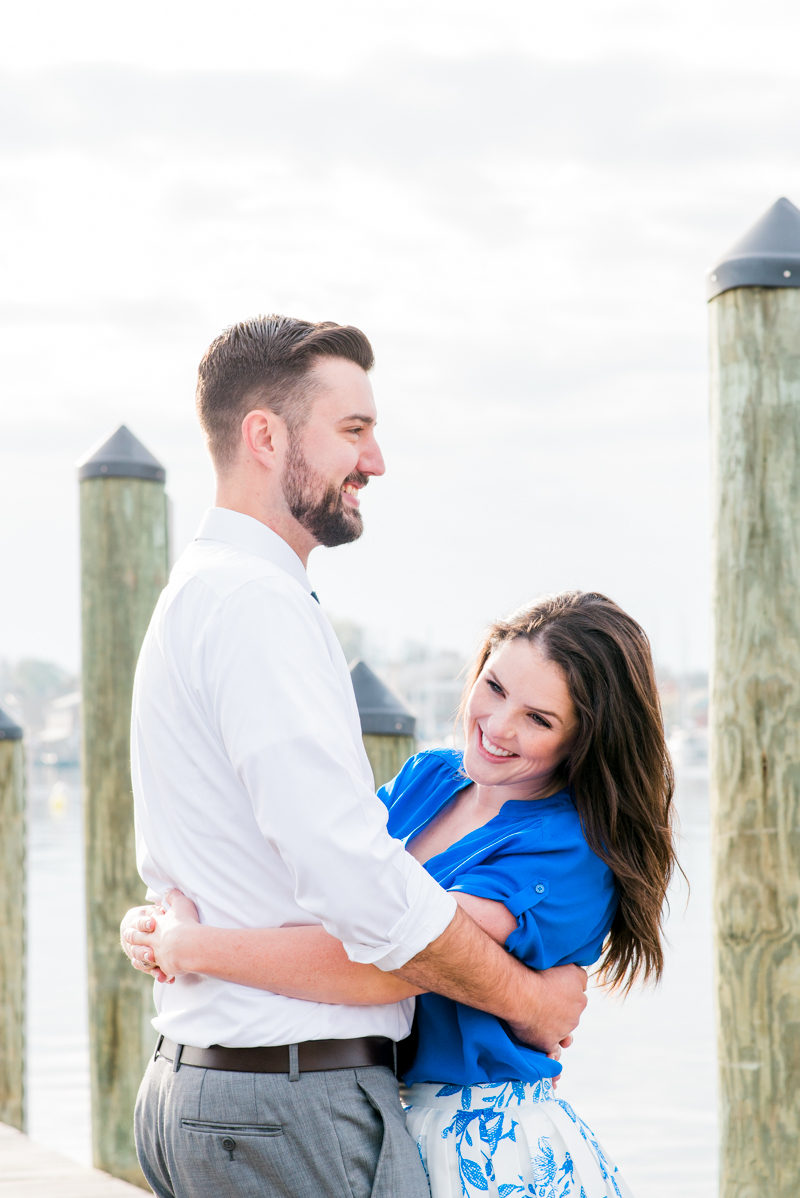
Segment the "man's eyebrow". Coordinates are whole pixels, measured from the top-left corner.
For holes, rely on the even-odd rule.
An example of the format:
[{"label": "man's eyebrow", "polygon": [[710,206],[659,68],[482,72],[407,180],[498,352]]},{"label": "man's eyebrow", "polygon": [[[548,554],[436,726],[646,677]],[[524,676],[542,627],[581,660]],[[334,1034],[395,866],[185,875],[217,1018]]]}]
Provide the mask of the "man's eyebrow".
[{"label": "man's eyebrow", "polygon": [[340,423],[346,423],[355,421],[370,425],[375,423],[375,417],[369,415],[357,414],[354,414],[341,418]]}]

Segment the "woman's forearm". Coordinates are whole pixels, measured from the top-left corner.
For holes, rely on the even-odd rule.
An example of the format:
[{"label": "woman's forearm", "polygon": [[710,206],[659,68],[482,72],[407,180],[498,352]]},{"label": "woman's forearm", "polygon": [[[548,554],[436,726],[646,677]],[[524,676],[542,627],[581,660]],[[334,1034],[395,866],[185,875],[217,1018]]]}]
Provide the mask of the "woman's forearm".
[{"label": "woman's forearm", "polygon": [[394,1003],[423,992],[419,988],[373,966],[350,962],[343,945],[320,926],[268,929],[225,929],[197,924],[181,930],[180,972],[196,972],[224,980],[308,1001],[349,1005],[378,1005]]}]

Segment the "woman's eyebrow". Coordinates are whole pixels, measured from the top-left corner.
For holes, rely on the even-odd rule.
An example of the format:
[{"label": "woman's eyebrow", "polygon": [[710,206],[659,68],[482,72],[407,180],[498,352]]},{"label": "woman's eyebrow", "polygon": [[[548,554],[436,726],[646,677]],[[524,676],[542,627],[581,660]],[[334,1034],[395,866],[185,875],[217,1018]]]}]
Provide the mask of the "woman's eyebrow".
[{"label": "woman's eyebrow", "polygon": [[[563,723],[563,718],[555,712],[548,711],[539,707],[532,705],[526,705],[529,711],[531,711],[535,714],[546,716]],[[493,681],[505,691],[507,690],[492,669],[486,671],[486,677],[491,677]]]},{"label": "woman's eyebrow", "polygon": [[529,710],[539,715],[547,716],[560,722],[563,722],[562,717],[556,713],[552,712],[536,707],[529,707]]}]

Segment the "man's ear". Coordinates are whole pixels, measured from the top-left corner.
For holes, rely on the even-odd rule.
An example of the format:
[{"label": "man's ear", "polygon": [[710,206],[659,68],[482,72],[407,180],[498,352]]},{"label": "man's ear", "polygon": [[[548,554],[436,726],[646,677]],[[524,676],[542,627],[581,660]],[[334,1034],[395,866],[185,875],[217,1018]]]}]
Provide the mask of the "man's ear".
[{"label": "man's ear", "polygon": [[286,443],[286,426],[284,421],[275,413],[267,409],[254,409],[244,417],[241,428],[244,445],[249,455],[267,468],[276,468]]}]

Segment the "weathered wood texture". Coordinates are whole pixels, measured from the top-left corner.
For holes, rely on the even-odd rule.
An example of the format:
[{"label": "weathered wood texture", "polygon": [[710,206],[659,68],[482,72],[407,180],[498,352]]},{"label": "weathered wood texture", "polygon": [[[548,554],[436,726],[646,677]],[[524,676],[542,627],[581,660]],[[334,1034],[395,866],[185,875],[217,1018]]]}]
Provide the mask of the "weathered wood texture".
[{"label": "weathered wood texture", "polygon": [[133,1198],[142,1192],[124,1182],[99,1171],[87,1169],[31,1142],[26,1136],[0,1122],[0,1198]]},{"label": "weathered wood texture", "polygon": [[725,1198],[797,1198],[800,1174],[800,290],[753,288],[727,291],[711,302],[711,394],[714,491],[714,646],[712,704],[712,798],[714,829],[714,898],[721,1111],[721,1195]]},{"label": "weathered wood texture", "polygon": [[0,1121],[21,1130],[25,1129],[25,985],[26,971],[25,926],[25,801],[23,744],[21,740],[2,740],[0,744]]},{"label": "weathered wood texture", "polygon": [[407,759],[415,752],[415,741],[414,737],[364,734],[362,738],[373,772],[376,789],[393,778]]},{"label": "weathered wood texture", "polygon": [[152,981],[132,969],[119,947],[119,922],[127,908],[143,901],[144,888],[136,870],[129,744],[132,688],[137,657],[156,601],[167,580],[167,518],[163,484],[126,478],[92,478],[81,481],[81,526],[86,884],[89,965],[90,1042],[94,1163],[98,1168],[145,1187],[134,1150],[132,1123],[136,1093],[154,1043]]}]

